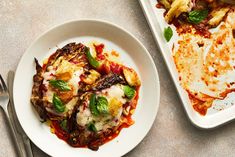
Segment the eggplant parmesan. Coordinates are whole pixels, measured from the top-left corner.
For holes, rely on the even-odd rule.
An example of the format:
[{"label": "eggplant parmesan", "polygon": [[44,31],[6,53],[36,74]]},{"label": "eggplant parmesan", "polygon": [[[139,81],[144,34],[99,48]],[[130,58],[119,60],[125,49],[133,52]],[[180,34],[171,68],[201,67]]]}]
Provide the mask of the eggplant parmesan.
[{"label": "eggplant parmesan", "polygon": [[[230,94],[235,91],[235,33],[235,8],[233,0],[164,0],[159,0],[157,7],[166,9],[164,15],[166,22],[175,26],[177,33],[176,41],[172,41],[173,45],[172,50],[172,56],[179,74],[179,80],[182,87],[187,91],[193,107],[196,111],[202,115],[206,115],[208,109],[216,103],[224,103],[224,100],[228,98]],[[169,40],[169,31],[165,31],[164,34],[168,42]]]},{"label": "eggplant parmesan", "polygon": [[42,66],[41,66],[35,57],[36,69],[36,73],[33,78],[33,84],[31,102],[43,122],[47,121],[50,124],[51,130],[59,138],[65,141],[73,147],[87,147],[92,150],[98,150],[99,146],[115,138],[120,132],[122,128],[126,128],[133,124],[134,122],[131,117],[137,105],[139,89],[141,84],[137,73],[131,68],[127,67],[120,63],[113,60],[119,55],[115,50],[110,53],[104,52],[104,44],[93,44],[88,47],[81,43],[70,43],[59,49],[47,59]]}]

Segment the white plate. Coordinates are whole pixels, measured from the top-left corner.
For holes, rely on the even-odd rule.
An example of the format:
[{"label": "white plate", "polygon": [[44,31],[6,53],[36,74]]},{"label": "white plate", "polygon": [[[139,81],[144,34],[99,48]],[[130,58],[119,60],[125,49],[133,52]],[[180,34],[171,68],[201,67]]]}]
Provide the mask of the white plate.
[{"label": "white plate", "polygon": [[[16,112],[21,125],[28,136],[40,149],[52,156],[66,156],[73,157],[77,156],[86,157],[108,157],[121,156],[125,154],[135,147],[145,136],[150,129],[153,123],[157,113],[159,104],[160,88],[157,70],[151,56],[141,43],[132,35],[118,26],[106,22],[93,20],[81,20],[79,21],[74,21],[63,24],[52,29],[45,33],[34,42],[22,57],[18,66],[15,77],[14,86],[14,99]],[[92,40],[98,41],[104,43],[107,48],[116,50],[119,52],[124,64],[134,68],[140,76],[142,84],[140,91],[140,96],[136,110],[133,116],[135,124],[126,129],[123,129],[118,137],[111,141],[101,146],[98,151],[94,151],[84,148],[75,148],[71,147],[66,143],[50,132],[50,129],[47,125],[40,122],[35,111],[30,103],[30,99],[32,86],[32,80],[35,70],[34,57],[39,58],[40,63],[57,49],[57,46],[61,47],[70,42],[80,42],[85,43]]]},{"label": "white plate", "polygon": [[[172,77],[174,83],[176,87],[186,112],[191,122],[196,126],[203,129],[210,129],[226,123],[234,119],[235,119],[235,113],[234,115],[235,105],[231,105],[221,104],[223,103],[213,106],[207,110],[208,113],[204,116],[202,116],[199,114],[194,110],[188,97],[188,93],[181,87],[179,82],[178,79],[178,73],[175,66],[172,55],[171,50],[172,45],[173,43],[178,37],[176,32],[172,33],[174,34],[170,42],[168,44],[165,40],[163,35],[163,31],[165,27],[169,26],[165,21],[164,17],[163,16],[164,10],[162,9],[158,9],[156,8],[157,0],[139,0],[148,22],[155,39],[159,47],[163,57],[167,65],[169,71]],[[171,27],[175,32],[175,29],[172,25]]]}]

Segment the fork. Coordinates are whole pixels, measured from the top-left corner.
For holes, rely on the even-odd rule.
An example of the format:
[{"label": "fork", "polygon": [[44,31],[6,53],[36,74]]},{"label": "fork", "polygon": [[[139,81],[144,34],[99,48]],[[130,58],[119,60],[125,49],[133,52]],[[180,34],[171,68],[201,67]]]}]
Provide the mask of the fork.
[{"label": "fork", "polygon": [[9,112],[8,112],[9,96],[7,87],[1,75],[0,76],[0,105],[4,111],[5,114],[10,127],[11,132],[14,140],[17,151],[19,157],[23,157],[23,153],[21,149],[20,148],[19,141],[17,139],[16,133],[14,129],[13,130],[13,125],[11,121],[10,120]]}]

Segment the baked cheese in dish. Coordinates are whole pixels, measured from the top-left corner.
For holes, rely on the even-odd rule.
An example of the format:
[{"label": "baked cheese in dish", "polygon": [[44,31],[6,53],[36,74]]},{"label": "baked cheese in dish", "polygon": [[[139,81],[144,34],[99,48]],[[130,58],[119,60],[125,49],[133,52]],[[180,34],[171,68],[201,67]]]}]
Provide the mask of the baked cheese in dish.
[{"label": "baked cheese in dish", "polygon": [[[171,1],[169,0],[159,0],[158,8],[164,7],[166,10],[165,18],[168,23],[175,25],[178,36],[177,40],[173,41],[172,54],[179,76],[179,80],[182,87],[187,91],[193,107],[196,111],[202,115],[206,114],[208,109],[215,103],[224,103],[224,99],[227,99],[227,94],[234,92],[235,86],[235,34],[235,6],[215,0],[206,0],[208,1],[196,0],[184,1],[184,3],[180,0]],[[180,6],[175,7],[176,3]],[[183,7],[186,9],[179,9]]]},{"label": "baked cheese in dish", "polygon": [[134,69],[125,66],[119,62],[115,62],[119,55],[116,51],[113,51],[109,54],[104,51],[105,45],[94,43],[88,47],[81,43],[70,43],[58,50],[43,62],[45,63],[41,66],[36,58],[35,60],[36,66],[36,73],[33,79],[34,84],[33,84],[31,100],[32,104],[38,113],[42,121],[47,121],[51,128],[51,132],[55,133],[57,137],[65,141],[70,145],[74,147],[87,147],[93,150],[98,150],[99,146],[111,140],[117,136],[123,128],[131,126],[134,122],[131,117],[136,107],[138,99],[140,84],[141,86],[140,80]]}]

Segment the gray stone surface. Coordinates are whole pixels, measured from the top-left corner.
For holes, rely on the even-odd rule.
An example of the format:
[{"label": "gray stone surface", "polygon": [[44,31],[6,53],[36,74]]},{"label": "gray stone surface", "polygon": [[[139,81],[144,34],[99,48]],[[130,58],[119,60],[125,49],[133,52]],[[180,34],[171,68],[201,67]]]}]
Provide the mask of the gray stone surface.
[{"label": "gray stone surface", "polygon": [[[235,152],[235,124],[234,122],[213,130],[206,131],[195,128],[189,121],[184,111],[161,55],[157,48],[143,14],[137,0],[59,0],[28,0],[0,0],[0,72],[6,80],[8,70],[15,70],[20,58],[32,41],[43,32],[54,26],[65,22],[66,21],[84,18],[89,18],[106,20],[114,23],[126,29],[139,39],[145,46],[151,54],[156,64],[159,73],[161,85],[161,98],[159,112],[152,128],[144,140],[133,150],[126,155],[126,157],[140,157],[145,156],[149,157],[164,156],[164,157],[177,156],[234,156]],[[16,157],[13,145],[11,141],[3,112],[1,110],[0,115],[0,157]],[[46,157],[48,156],[33,144],[33,150],[35,157]]]}]

